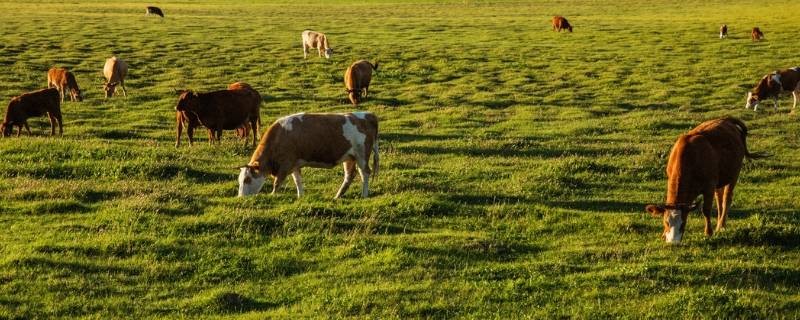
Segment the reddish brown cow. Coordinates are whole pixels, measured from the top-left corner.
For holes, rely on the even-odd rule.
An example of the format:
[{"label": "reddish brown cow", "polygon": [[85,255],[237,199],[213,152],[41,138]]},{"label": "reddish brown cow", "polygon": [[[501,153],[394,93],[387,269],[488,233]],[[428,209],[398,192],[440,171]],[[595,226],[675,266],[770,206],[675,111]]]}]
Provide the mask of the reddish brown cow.
[{"label": "reddish brown cow", "polygon": [[764,38],[764,34],[763,33],[758,27],[754,27],[751,32],[751,38],[753,42],[758,41],[763,39]]},{"label": "reddish brown cow", "polygon": [[[374,114],[367,112],[354,112],[343,114],[311,114],[303,113],[287,116],[279,119],[269,127],[247,165],[241,167],[239,178],[239,196],[255,195],[260,191],[268,176],[274,176],[272,194],[276,193],[288,175],[292,174],[297,190],[297,197],[304,195],[300,171],[302,167],[332,168],[340,163],[344,164],[345,178],[335,198],[341,197],[354,179],[356,167],[360,173],[362,181],[362,197],[368,197],[368,186],[370,174],[377,175],[379,159],[378,154],[378,119]],[[370,153],[374,151],[372,172],[369,166]]]},{"label": "reddish brown cow", "polygon": [[771,74],[765,75],[747,95],[745,108],[753,107],[753,110],[756,111],[759,103],[764,100],[769,98],[773,98],[775,111],[778,111],[778,99],[781,94],[787,95],[791,93],[793,96],[793,101],[792,114],[796,107],[798,99],[798,95],[800,95],[800,67],[795,67],[790,69],[775,71]]},{"label": "reddish brown cow", "polygon": [[724,24],[720,27],[720,31],[719,35],[720,39],[722,39],[727,38],[728,34],[728,28],[726,24]]},{"label": "reddish brown cow", "polygon": [[365,60],[360,60],[355,62],[347,69],[344,77],[344,81],[346,86],[346,90],[349,99],[354,106],[357,106],[362,100],[362,93],[365,99],[368,94],[368,89],[371,81],[372,73],[372,69],[377,71],[378,65],[377,61],[374,65]]},{"label": "reddish brown cow", "polygon": [[209,142],[221,140],[222,130],[236,130],[240,128],[253,131],[252,145],[256,144],[258,128],[261,97],[259,93],[246,83],[234,83],[228,87],[233,88],[205,93],[196,93],[189,90],[181,90],[176,110],[180,114],[176,115],[177,138],[176,147],[180,145],[181,128],[186,125],[191,146],[192,142],[191,132],[198,124],[208,128],[210,137]]},{"label": "reddish brown cow", "polygon": [[764,156],[749,153],[746,144],[747,129],[744,123],[735,118],[723,118],[705,122],[678,138],[670,154],[666,171],[668,177],[666,203],[662,205],[648,205],[645,209],[655,217],[662,218],[664,229],[661,237],[670,243],[679,243],[682,239],[689,213],[698,207],[700,202],[693,203],[698,196],[703,195],[702,209],[705,219],[705,235],[712,236],[710,216],[712,207],[712,195],[717,202],[717,231],[724,229],[729,209],[744,157],[759,158]]},{"label": "reddish brown cow", "polygon": [[557,31],[559,32],[563,30],[567,30],[570,32],[574,31],[573,30],[572,26],[570,24],[567,20],[567,19],[562,16],[554,16],[551,20],[553,31]]},{"label": "reddish brown cow", "polygon": [[33,117],[39,117],[47,114],[50,120],[51,128],[51,136],[55,134],[55,126],[59,126],[59,135],[63,135],[62,117],[60,107],[59,93],[57,89],[53,88],[48,88],[24,94],[20,96],[12,98],[7,108],[4,120],[0,128],[0,132],[6,137],[12,135],[13,126],[18,126],[18,131],[17,136],[20,136],[23,125],[31,136],[31,132],[26,119]]},{"label": "reddish brown cow", "polygon": [[65,93],[68,91],[70,96],[71,101],[82,101],[81,91],[73,74],[64,68],[51,68],[47,74],[48,89],[54,87],[59,91],[61,102],[63,102]]}]

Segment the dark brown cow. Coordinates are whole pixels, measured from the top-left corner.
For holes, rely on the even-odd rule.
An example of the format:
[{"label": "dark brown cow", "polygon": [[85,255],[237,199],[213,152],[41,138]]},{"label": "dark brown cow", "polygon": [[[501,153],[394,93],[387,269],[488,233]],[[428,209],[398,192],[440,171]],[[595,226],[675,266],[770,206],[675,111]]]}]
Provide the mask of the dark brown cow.
[{"label": "dark brown cow", "polygon": [[724,24],[720,27],[720,31],[719,35],[720,39],[722,39],[727,38],[728,34],[728,28],[726,24]]},{"label": "dark brown cow", "polygon": [[764,34],[763,33],[758,27],[754,27],[751,32],[751,38],[753,42],[758,41],[763,39],[764,38]]},{"label": "dark brown cow", "polygon": [[775,111],[778,111],[778,99],[781,94],[787,95],[791,93],[793,96],[793,101],[792,114],[796,107],[798,99],[798,95],[800,95],[800,67],[796,67],[788,69],[776,71],[763,77],[747,95],[745,108],[753,107],[755,112],[760,102],[773,97]]},{"label": "dark brown cow", "polygon": [[563,30],[567,30],[570,32],[574,31],[573,30],[572,26],[570,24],[567,20],[567,19],[562,16],[554,16],[551,20],[552,26],[553,31],[557,31],[559,32]]},{"label": "dark brown cow", "polygon": [[702,209],[705,219],[705,235],[712,236],[710,216],[712,207],[712,195],[717,202],[717,231],[724,229],[729,209],[744,157],[759,158],[764,156],[749,153],[746,144],[747,129],[744,123],[735,118],[723,118],[705,122],[678,138],[670,154],[666,171],[668,177],[666,203],[662,205],[648,205],[645,209],[655,217],[662,218],[664,229],[661,237],[670,243],[679,243],[682,239],[689,213],[698,207],[700,202],[694,202],[698,196],[703,195]]},{"label": "dark brown cow", "polygon": [[24,94],[20,96],[12,98],[7,108],[4,120],[0,126],[0,130],[5,137],[12,135],[13,126],[18,126],[18,131],[17,136],[20,136],[23,126],[25,127],[29,135],[32,135],[26,119],[33,117],[39,117],[47,114],[50,120],[51,128],[51,136],[55,134],[55,127],[58,126],[59,130],[59,135],[63,135],[62,115],[60,108],[59,91],[54,88],[48,88]]},{"label": "dark brown cow", "polygon": [[161,16],[159,17],[164,18],[164,15],[162,11],[159,7],[151,6],[147,6],[146,9],[146,15],[152,15],[150,14]]},{"label": "dark brown cow", "polygon": [[197,123],[209,129],[210,137],[209,143],[221,139],[222,130],[236,130],[243,127],[253,132],[252,145],[256,146],[260,108],[261,97],[259,93],[246,83],[234,83],[228,87],[233,88],[205,93],[196,93],[190,90],[180,90],[180,97],[175,111],[182,114],[176,115],[177,138],[176,147],[180,145],[181,128],[185,125],[190,136],[190,146],[192,142],[191,132]]},{"label": "dark brown cow", "polygon": [[59,91],[61,102],[63,102],[65,93],[69,92],[71,101],[82,101],[81,91],[73,74],[64,68],[51,68],[47,74],[48,89],[54,87]]},{"label": "dark brown cow", "polygon": [[[274,176],[272,194],[276,193],[288,175],[292,173],[299,197],[303,195],[303,189],[300,170],[303,167],[331,168],[340,163],[344,164],[345,178],[335,198],[341,198],[353,180],[357,167],[362,179],[362,197],[368,197],[368,186],[370,174],[377,174],[379,162],[378,151],[378,119],[374,114],[367,112],[354,112],[345,114],[310,114],[302,113],[284,117],[272,124],[262,138],[258,147],[253,154],[248,164],[241,167],[239,178],[239,196],[255,195],[260,191],[268,176]],[[369,166],[370,153],[374,151],[372,172]]]},{"label": "dark brown cow", "polygon": [[344,77],[344,81],[346,86],[346,90],[349,99],[354,106],[357,106],[362,100],[362,93],[365,99],[367,97],[372,75],[372,69],[377,71],[378,65],[377,61],[374,65],[365,60],[360,60],[355,62],[347,69]]}]

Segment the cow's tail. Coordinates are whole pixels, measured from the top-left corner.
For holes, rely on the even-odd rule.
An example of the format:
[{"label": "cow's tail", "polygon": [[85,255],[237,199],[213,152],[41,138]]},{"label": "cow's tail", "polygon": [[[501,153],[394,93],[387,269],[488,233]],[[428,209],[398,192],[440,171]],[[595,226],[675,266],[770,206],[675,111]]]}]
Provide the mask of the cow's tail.
[{"label": "cow's tail", "polygon": [[736,118],[731,117],[727,119],[732,122],[740,128],[741,136],[745,151],[745,156],[750,159],[757,159],[771,157],[772,155],[765,152],[757,152],[753,153],[749,152],[747,147],[746,138],[748,130],[745,124],[740,120]]},{"label": "cow's tail", "polygon": [[379,155],[378,138],[377,133],[376,133],[373,145],[373,166],[372,179],[374,179],[374,177],[378,175],[379,169]]}]

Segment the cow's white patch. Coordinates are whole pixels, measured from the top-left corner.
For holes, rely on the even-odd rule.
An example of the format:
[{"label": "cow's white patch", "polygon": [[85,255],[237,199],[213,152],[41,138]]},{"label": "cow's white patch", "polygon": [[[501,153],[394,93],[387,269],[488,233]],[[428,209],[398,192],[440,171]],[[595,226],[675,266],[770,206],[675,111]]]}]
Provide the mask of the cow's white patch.
[{"label": "cow's white patch", "polygon": [[244,168],[240,168],[240,173],[238,179],[239,185],[238,196],[241,197],[245,196],[254,195],[258,193],[261,189],[266,180],[266,176],[260,175],[255,174],[252,169],[247,167],[242,167]]},{"label": "cow's white patch", "polygon": [[296,119],[302,122],[303,117],[305,113],[299,113],[280,118],[276,121],[281,125],[281,127],[288,131],[291,131],[293,127],[293,123],[294,119]]},{"label": "cow's white patch", "polygon": [[792,70],[796,72],[800,72],[800,67],[794,67],[789,69]]},{"label": "cow's white patch", "polygon": [[343,137],[351,144],[351,148],[346,152],[345,157],[349,156],[353,156],[357,159],[363,157],[363,149],[360,153],[358,150],[363,148],[366,139],[366,135],[360,132],[356,126],[353,123],[349,117],[345,117],[345,122],[343,125]]},{"label": "cow's white patch", "polygon": [[665,235],[666,242],[675,244],[680,243],[682,237],[681,228],[683,224],[682,216],[680,210],[667,210],[667,216],[669,227],[669,229]]},{"label": "cow's white patch", "polygon": [[746,101],[745,108],[748,109],[752,107],[754,108],[754,112],[758,105],[758,101],[753,99],[753,94],[752,92],[748,92],[746,99]]},{"label": "cow's white patch", "polygon": [[361,111],[359,112],[352,112],[353,115],[360,119],[366,119],[367,114],[369,114],[369,112]]},{"label": "cow's white patch", "polygon": [[776,82],[781,88],[782,90],[782,85],[781,78],[780,74],[776,74],[778,73],[772,75],[772,80]]}]

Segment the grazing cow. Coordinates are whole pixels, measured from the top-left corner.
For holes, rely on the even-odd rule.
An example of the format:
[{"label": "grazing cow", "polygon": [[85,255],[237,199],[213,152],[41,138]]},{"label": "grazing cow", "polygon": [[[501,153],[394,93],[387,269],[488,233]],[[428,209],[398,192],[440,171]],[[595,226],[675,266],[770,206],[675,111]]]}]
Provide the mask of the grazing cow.
[{"label": "grazing cow", "polygon": [[368,183],[371,172],[369,164],[370,153],[373,152],[373,173],[377,175],[379,162],[378,149],[378,119],[374,114],[367,112],[355,112],[343,114],[321,114],[301,113],[281,118],[271,125],[261,139],[260,143],[247,165],[240,167],[238,196],[256,195],[261,189],[268,176],[274,177],[272,194],[276,193],[288,175],[292,174],[297,190],[297,197],[303,196],[303,189],[300,168],[305,167],[331,168],[343,162],[345,175],[344,180],[335,197],[340,199],[354,179],[355,169],[358,168],[362,181],[362,197],[368,197]]},{"label": "grazing cow", "polygon": [[567,20],[567,19],[562,16],[554,16],[551,20],[553,31],[557,31],[559,32],[563,30],[567,30],[570,32],[574,31],[573,30],[572,26],[570,24]]},{"label": "grazing cow", "polygon": [[373,69],[377,71],[378,67],[378,63],[372,64],[365,60],[360,60],[353,63],[346,71],[344,76],[344,80],[349,99],[354,106],[357,106],[362,100],[361,95],[363,94],[365,98],[368,94],[368,90],[371,80]]},{"label": "grazing cow", "polygon": [[778,97],[782,94],[792,94],[794,101],[792,109],[793,114],[800,94],[800,67],[795,67],[790,69],[775,71],[771,74],[765,75],[747,95],[745,108],[753,107],[756,112],[759,102],[771,97],[774,102],[774,107],[777,112],[778,108]]},{"label": "grazing cow", "polygon": [[64,101],[65,92],[69,92],[71,102],[72,101],[82,101],[81,91],[73,74],[65,69],[63,68],[51,68],[47,74],[47,83],[48,88],[54,87],[59,91],[61,102]]},{"label": "grazing cow", "polygon": [[32,117],[39,117],[47,114],[49,118],[51,126],[51,136],[55,135],[55,130],[56,124],[59,128],[59,135],[63,135],[63,124],[58,90],[54,88],[48,88],[24,94],[20,96],[12,98],[7,108],[4,120],[0,126],[0,130],[4,137],[12,135],[13,126],[18,126],[18,131],[17,136],[20,136],[23,126],[25,127],[29,135],[31,135],[31,131],[26,119]]},{"label": "grazing cow", "polygon": [[115,55],[107,59],[104,66],[103,73],[106,79],[106,82],[104,86],[104,90],[107,98],[112,97],[116,90],[116,86],[120,84],[124,96],[127,96],[124,84],[124,80],[128,72],[128,66],[122,59],[118,59]]},{"label": "grazing cow", "polygon": [[324,50],[325,59],[330,59],[334,49],[330,48],[327,36],[325,34],[309,30],[306,30],[302,32],[303,51],[304,53],[304,58],[307,58],[309,48],[315,48],[318,50],[318,54],[321,58]]},{"label": "grazing cow", "polygon": [[722,39],[727,38],[728,34],[728,28],[726,24],[724,24],[720,27],[720,31],[719,35],[720,39]]},{"label": "grazing cow", "polygon": [[717,203],[717,219],[716,232],[724,229],[731,202],[744,157],[753,158],[760,158],[765,156],[748,153],[746,142],[747,128],[739,119],[729,117],[704,122],[686,134],[680,136],[673,147],[668,162],[666,172],[668,177],[666,203],[662,205],[649,205],[645,208],[652,216],[662,218],[664,229],[661,237],[670,243],[679,243],[682,239],[689,213],[698,207],[700,202],[693,203],[698,196],[703,195],[702,209],[705,219],[705,235],[712,236],[710,217],[712,206],[712,195]]},{"label": "grazing cow", "polygon": [[153,6],[147,6],[146,9],[146,15],[152,15],[150,14],[161,16],[159,17],[164,18],[164,15],[161,9],[157,7]]},{"label": "grazing cow", "polygon": [[177,130],[176,147],[180,146],[181,127],[186,126],[190,145],[193,141],[192,133],[194,128],[201,125],[209,129],[209,142],[220,141],[223,130],[238,130],[243,127],[246,132],[242,136],[246,136],[248,130],[252,130],[253,134],[252,145],[256,145],[258,128],[261,97],[259,93],[249,85],[245,83],[235,83],[230,85],[229,89],[203,93],[196,93],[190,90],[181,90],[179,100],[176,107],[176,124]]},{"label": "grazing cow", "polygon": [[758,41],[764,38],[764,34],[763,33],[758,27],[754,27],[751,32],[751,38],[753,42]]}]

